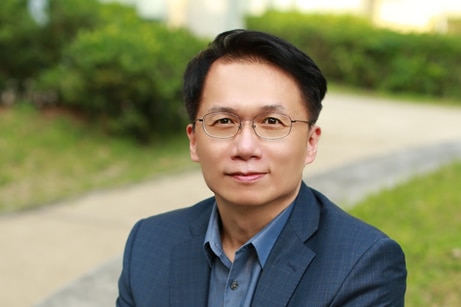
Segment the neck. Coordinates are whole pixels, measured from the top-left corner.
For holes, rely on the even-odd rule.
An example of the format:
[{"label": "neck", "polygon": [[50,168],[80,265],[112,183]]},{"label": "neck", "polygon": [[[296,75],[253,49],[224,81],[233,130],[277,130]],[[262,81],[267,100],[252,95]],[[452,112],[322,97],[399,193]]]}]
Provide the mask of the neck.
[{"label": "neck", "polygon": [[274,207],[273,205],[253,206],[240,206],[233,204],[227,204],[217,201],[221,222],[221,238],[223,249],[227,257],[232,261],[237,250],[260,231],[268,224],[279,214],[290,205],[291,201],[285,204]]}]

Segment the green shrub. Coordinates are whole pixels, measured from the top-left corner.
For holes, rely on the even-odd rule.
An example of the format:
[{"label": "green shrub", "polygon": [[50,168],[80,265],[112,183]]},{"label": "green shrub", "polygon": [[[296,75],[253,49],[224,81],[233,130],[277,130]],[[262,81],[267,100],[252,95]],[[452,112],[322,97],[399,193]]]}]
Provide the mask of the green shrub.
[{"label": "green shrub", "polygon": [[434,96],[461,97],[461,93],[459,85],[461,84],[461,41],[454,39],[448,36],[434,35],[405,35],[406,41],[402,42],[401,52],[395,54],[390,65],[392,73],[389,77],[384,80],[383,87],[386,89],[409,92],[414,92]]},{"label": "green shrub", "polygon": [[41,34],[42,52],[47,55],[47,66],[56,64],[60,59],[63,48],[67,45],[72,42],[77,35],[79,31],[87,29],[93,29],[101,23],[100,18],[100,12],[103,5],[97,0],[48,0],[46,13],[47,15],[47,21],[42,28]]},{"label": "green shrub", "polygon": [[128,23],[124,22],[108,24],[91,31],[80,32],[75,41],[65,49],[63,58],[59,66],[43,75],[39,83],[39,88],[44,91],[57,91],[60,103],[83,112],[109,133],[132,136],[142,141],[147,141],[154,137],[176,132],[184,127],[187,118],[183,112],[181,86],[183,71],[187,62],[204,44],[185,30],[171,30],[160,24],[138,21]]},{"label": "green shrub", "polygon": [[17,96],[24,93],[35,78],[43,71],[55,66],[60,61],[63,49],[72,42],[80,30],[90,30],[105,24],[130,20],[139,19],[134,8],[115,3],[102,4],[97,0],[48,0],[45,10],[46,19],[39,23],[32,18],[28,8],[28,0],[9,0],[0,2],[0,91],[13,90]]},{"label": "green shrub", "polygon": [[0,92],[7,89],[18,90],[22,87],[25,79],[34,73],[37,67],[36,63],[40,62],[40,54],[35,51],[39,42],[37,38],[40,29],[37,23],[33,20],[28,11],[27,6],[27,0],[4,0],[0,2]]},{"label": "green shrub", "polygon": [[461,98],[461,41],[459,37],[433,34],[404,34],[376,28],[367,20],[356,16],[307,14],[296,12],[279,12],[271,11],[261,16],[247,17],[247,24],[248,28],[266,31],[282,36],[307,52],[318,64],[328,79],[336,83],[376,90],[382,90],[394,92],[406,92],[438,97]]},{"label": "green shrub", "polygon": [[48,0],[45,11],[46,19],[40,24],[34,20],[28,9],[28,0],[8,0],[0,2],[0,91],[13,91],[16,97],[21,96],[27,92],[34,79],[43,71],[55,65],[59,61],[63,47],[70,43],[81,29],[91,29],[104,22],[100,12],[103,5],[97,0]]}]

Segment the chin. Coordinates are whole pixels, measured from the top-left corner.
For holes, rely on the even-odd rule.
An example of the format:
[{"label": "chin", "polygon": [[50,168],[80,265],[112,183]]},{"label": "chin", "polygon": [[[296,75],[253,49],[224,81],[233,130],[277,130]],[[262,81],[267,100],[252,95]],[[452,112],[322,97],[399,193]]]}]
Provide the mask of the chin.
[{"label": "chin", "polygon": [[264,193],[264,191],[250,191],[242,189],[231,194],[227,190],[224,194],[219,194],[218,198],[227,203],[230,204],[241,207],[255,207],[263,205],[271,201],[271,200],[267,198],[267,194],[265,197],[261,197]]}]

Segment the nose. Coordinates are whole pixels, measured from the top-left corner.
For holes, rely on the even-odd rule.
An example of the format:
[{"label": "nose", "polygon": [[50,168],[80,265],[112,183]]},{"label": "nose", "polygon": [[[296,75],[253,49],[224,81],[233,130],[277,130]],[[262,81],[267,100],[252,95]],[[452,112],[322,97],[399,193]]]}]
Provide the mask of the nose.
[{"label": "nose", "polygon": [[239,130],[233,141],[232,156],[235,159],[240,159],[247,160],[252,158],[256,158],[260,157],[262,153],[260,145],[260,140],[256,133],[254,129],[254,123],[250,119],[245,121],[241,121],[241,125]]},{"label": "nose", "polygon": [[253,133],[257,135],[255,129],[255,125],[253,120],[243,120],[240,122],[240,126],[239,129],[238,134],[243,132],[245,124],[245,123],[249,123],[248,124],[251,129]]},{"label": "nose", "polygon": [[[247,133],[258,138],[259,138],[257,134],[255,129],[255,125],[253,120],[243,120],[240,122],[240,126],[239,129],[237,133],[237,136],[242,134],[246,134]],[[249,126],[249,129],[245,129],[246,124],[247,125]]]}]

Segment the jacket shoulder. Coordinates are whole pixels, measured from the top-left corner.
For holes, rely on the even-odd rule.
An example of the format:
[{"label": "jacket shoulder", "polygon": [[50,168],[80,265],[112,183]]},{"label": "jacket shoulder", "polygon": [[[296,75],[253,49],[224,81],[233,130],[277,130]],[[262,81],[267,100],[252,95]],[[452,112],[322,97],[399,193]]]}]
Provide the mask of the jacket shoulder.
[{"label": "jacket shoulder", "polygon": [[162,238],[168,237],[168,242],[171,243],[174,238],[183,239],[189,237],[188,234],[193,235],[202,230],[205,232],[214,202],[214,198],[209,198],[198,203],[190,207],[178,209],[173,211],[166,212],[143,219],[138,222],[133,229],[136,229],[137,236],[147,236],[152,240],[158,236]]},{"label": "jacket shoulder", "polygon": [[315,276],[321,276],[322,282],[318,282],[316,293],[329,297],[334,297],[333,306],[355,306],[360,305],[375,306],[388,303],[393,306],[403,306],[403,301],[406,285],[406,272],[405,257],[403,251],[397,242],[390,238],[381,230],[349,214],[334,204],[319,192],[313,191],[320,205],[320,221],[317,233],[306,244],[316,252],[316,257],[310,268],[310,273]]},{"label": "jacket shoulder", "polygon": [[125,302],[127,306],[152,306],[165,305],[169,298],[169,279],[172,254],[176,246],[180,246],[187,241],[199,242],[205,234],[214,201],[214,197],[200,202],[193,206],[164,213],[140,220],[135,225],[131,231],[125,246],[122,273],[119,280],[119,291],[118,306]]},{"label": "jacket shoulder", "polygon": [[357,241],[374,241],[388,237],[385,233],[376,227],[363,221],[347,212],[332,202],[325,196],[321,193],[315,190],[312,190],[320,206],[320,218],[322,222],[319,225],[319,231],[326,231],[333,234],[340,240],[346,240],[346,242],[350,240]]}]

